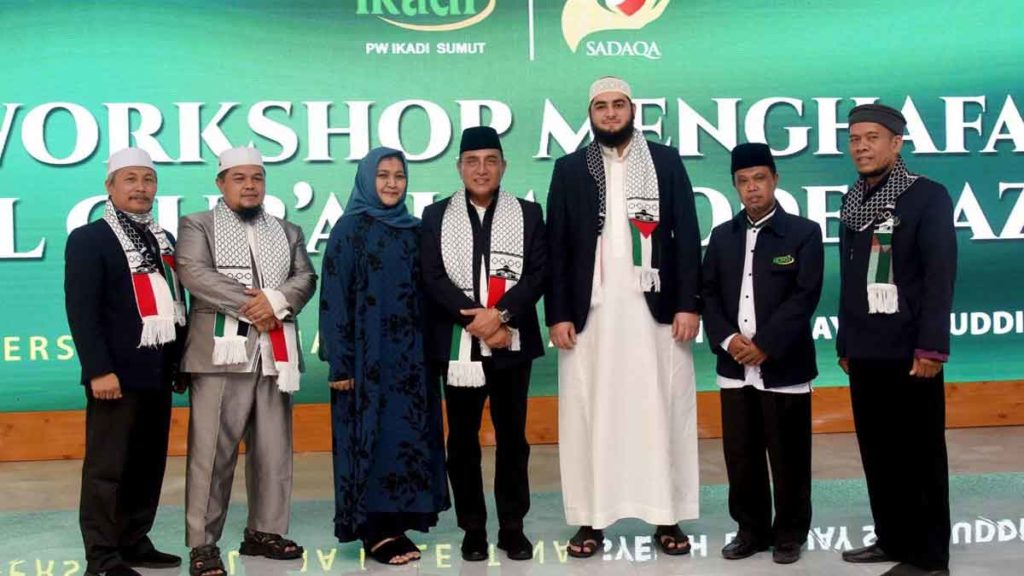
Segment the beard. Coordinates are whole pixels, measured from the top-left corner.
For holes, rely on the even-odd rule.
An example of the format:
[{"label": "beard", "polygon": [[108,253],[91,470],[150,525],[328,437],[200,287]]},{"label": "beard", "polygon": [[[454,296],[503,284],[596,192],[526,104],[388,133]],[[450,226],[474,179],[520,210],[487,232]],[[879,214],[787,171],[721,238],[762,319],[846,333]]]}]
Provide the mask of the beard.
[{"label": "beard", "polygon": [[629,120],[621,129],[611,131],[600,129],[591,119],[591,127],[594,135],[594,139],[600,144],[610,148],[614,148],[624,144],[631,139],[634,131],[634,115],[631,114]]},{"label": "beard", "polygon": [[255,206],[257,207],[242,208],[235,212],[241,220],[245,222],[251,222],[259,217],[263,210],[263,206]]}]

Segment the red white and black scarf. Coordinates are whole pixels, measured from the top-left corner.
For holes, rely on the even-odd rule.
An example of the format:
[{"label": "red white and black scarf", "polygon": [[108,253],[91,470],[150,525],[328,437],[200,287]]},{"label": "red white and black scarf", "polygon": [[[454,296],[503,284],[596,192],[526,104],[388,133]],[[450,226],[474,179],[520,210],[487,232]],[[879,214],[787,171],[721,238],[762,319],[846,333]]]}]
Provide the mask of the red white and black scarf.
[{"label": "red white and black scarf", "polygon": [[[524,226],[522,209],[516,197],[501,189],[495,198],[496,205],[491,227],[489,263],[486,282],[480,286],[480,303],[487,308],[494,308],[507,291],[517,283],[523,273],[524,255]],[[476,301],[474,296],[473,259],[474,249],[472,225],[467,207],[466,193],[463,188],[452,196],[442,218],[441,235],[441,250],[443,263],[449,279],[470,299]],[[485,384],[482,364],[471,359],[472,336],[457,323],[453,328],[451,355],[448,372],[448,385],[479,388]],[[490,356],[490,349],[481,340],[480,348],[482,356]],[[518,349],[518,343],[513,336],[512,350]]]},{"label": "red white and black scarf", "polygon": [[[129,215],[115,208],[109,198],[106,202],[103,219],[110,227],[117,238],[126,258],[131,276],[136,306],[143,324],[139,347],[155,347],[174,341],[176,336],[175,325],[184,326],[186,322],[184,293],[177,276],[173,247],[162,229],[151,214],[139,215]],[[150,231],[157,241],[160,253],[154,254],[136,226],[140,226]]]},{"label": "red white and black scarf", "polygon": [[[214,263],[218,272],[250,288],[254,286],[257,273],[262,288],[275,289],[287,280],[291,267],[291,255],[288,240],[280,221],[263,211],[250,224],[254,229],[255,250],[251,249],[245,223],[220,200],[214,210]],[[300,378],[298,355],[298,338],[295,321],[285,321],[281,327],[260,336],[260,350],[264,375],[277,376],[278,389],[290,393],[299,390]],[[236,317],[218,312],[215,322],[213,360],[214,365],[231,365],[247,361],[246,343],[251,324],[245,317]]]},{"label": "red white and black scarf", "polygon": [[[634,132],[626,159],[625,174],[625,203],[631,231],[633,260],[639,290],[646,292],[660,292],[661,285],[659,271],[660,244],[654,233],[660,222],[660,201],[657,175],[647,141],[639,130]],[[599,143],[595,140],[586,149],[587,169],[597,184],[599,197],[598,236],[602,234],[606,216],[606,205],[607,187],[604,161]],[[596,279],[601,279],[598,273]]]},{"label": "red white and black scarf", "polygon": [[902,159],[899,155],[885,183],[865,201],[864,197],[868,190],[866,178],[860,178],[845,196],[841,210],[840,220],[851,230],[859,232],[873,226],[867,276],[867,293],[870,314],[895,314],[898,310],[898,290],[894,282],[893,265],[893,234],[900,221],[895,215],[896,203],[900,195],[914,183],[919,176],[908,171]]}]

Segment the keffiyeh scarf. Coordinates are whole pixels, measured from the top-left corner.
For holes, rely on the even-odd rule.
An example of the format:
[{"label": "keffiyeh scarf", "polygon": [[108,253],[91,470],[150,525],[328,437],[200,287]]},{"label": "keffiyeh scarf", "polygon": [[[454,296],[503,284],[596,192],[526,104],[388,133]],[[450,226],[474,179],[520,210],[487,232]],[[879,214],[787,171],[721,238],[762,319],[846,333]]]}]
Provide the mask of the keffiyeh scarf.
[{"label": "keffiyeh scarf", "polygon": [[[127,259],[133,287],[136,306],[143,324],[139,347],[154,347],[174,341],[176,336],[175,325],[184,326],[186,321],[183,290],[176,274],[176,266],[173,247],[162,229],[151,214],[130,216],[114,207],[109,198],[106,202],[103,219],[112,229]],[[136,225],[150,231],[157,241],[160,253],[154,255]]]}]

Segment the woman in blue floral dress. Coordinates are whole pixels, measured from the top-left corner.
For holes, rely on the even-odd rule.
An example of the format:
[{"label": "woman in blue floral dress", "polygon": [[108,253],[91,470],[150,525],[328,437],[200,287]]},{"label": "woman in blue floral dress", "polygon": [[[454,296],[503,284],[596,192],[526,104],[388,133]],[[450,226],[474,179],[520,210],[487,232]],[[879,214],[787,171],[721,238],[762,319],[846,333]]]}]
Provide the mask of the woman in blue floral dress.
[{"label": "woman in blue floral dress", "polygon": [[332,230],[323,262],[320,310],[320,343],[329,365],[331,399],[335,496],[335,534],[341,542],[361,540],[368,555],[385,564],[402,564],[418,559],[421,552],[405,534],[408,530],[426,532],[436,524],[439,512],[449,508],[439,390],[428,384],[423,351],[421,301],[418,285],[419,222],[405,207],[407,183],[405,157],[397,150],[377,147],[358,166],[354,187],[344,214]]}]

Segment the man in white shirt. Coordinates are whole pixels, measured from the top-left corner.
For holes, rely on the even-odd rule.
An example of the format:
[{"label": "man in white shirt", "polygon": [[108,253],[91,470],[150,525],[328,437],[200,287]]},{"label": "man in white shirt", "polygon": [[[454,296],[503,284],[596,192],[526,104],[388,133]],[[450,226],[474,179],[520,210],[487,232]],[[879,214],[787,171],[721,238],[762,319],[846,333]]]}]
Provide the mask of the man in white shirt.
[{"label": "man in white shirt", "polygon": [[[823,270],[823,248],[820,227],[810,220],[786,213],[774,200],[778,176],[770,148],[765,144],[741,144],[732,151],[733,182],[744,208],[733,219],[714,228],[703,262],[704,327],[717,360],[718,383],[721,389],[723,444],[730,486],[729,497],[730,514],[739,525],[738,536],[721,551],[725,559],[742,559],[774,546],[773,560],[784,565],[798,560],[810,526],[811,428],[811,383],[817,372],[811,321],[821,294]],[[769,461],[774,488],[775,517],[773,522]]]}]

